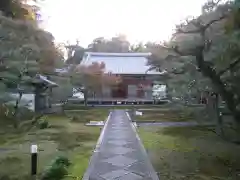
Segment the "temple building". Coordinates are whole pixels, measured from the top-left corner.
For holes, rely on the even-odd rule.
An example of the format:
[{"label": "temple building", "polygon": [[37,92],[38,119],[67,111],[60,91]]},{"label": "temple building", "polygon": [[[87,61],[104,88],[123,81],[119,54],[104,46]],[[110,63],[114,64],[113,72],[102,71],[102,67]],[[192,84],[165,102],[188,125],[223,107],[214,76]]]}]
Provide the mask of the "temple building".
[{"label": "temple building", "polygon": [[90,52],[86,52],[80,64],[86,66],[90,65],[95,62],[100,63],[104,63],[105,67],[106,73],[110,72],[115,75],[121,76],[121,82],[114,86],[115,87],[109,86],[105,86],[107,85],[102,86],[102,90],[95,95],[94,94],[94,98],[115,99],[133,99],[140,100],[138,99],[147,100],[153,100],[153,86],[156,79],[159,79],[159,77],[162,73],[154,70],[150,70],[150,66],[148,66],[148,57],[152,53],[108,53]]}]

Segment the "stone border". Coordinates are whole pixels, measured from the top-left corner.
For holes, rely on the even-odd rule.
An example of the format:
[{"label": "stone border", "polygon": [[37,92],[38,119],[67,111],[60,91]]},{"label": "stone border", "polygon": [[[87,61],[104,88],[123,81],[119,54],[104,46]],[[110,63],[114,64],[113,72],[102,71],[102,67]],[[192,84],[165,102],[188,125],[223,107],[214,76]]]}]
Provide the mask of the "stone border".
[{"label": "stone border", "polygon": [[[143,155],[144,155],[145,159],[146,162],[150,172],[149,172],[150,174],[150,178],[151,176],[152,180],[159,180],[159,178],[153,166],[152,167],[152,163],[150,161],[146,151],[140,138],[137,132],[136,128],[135,123],[130,122],[131,124],[132,129],[135,133],[137,140],[139,141],[140,147],[141,150]],[[126,112],[126,114],[130,121],[131,121],[131,118],[128,112]]]},{"label": "stone border", "polygon": [[96,144],[96,146],[91,157],[89,161],[89,164],[87,169],[83,176],[82,180],[89,180],[90,176],[91,173],[94,168],[95,161],[96,161],[98,156],[100,147],[102,143],[106,128],[111,117],[112,113],[113,112],[110,112],[105,122],[105,124],[103,128]]}]

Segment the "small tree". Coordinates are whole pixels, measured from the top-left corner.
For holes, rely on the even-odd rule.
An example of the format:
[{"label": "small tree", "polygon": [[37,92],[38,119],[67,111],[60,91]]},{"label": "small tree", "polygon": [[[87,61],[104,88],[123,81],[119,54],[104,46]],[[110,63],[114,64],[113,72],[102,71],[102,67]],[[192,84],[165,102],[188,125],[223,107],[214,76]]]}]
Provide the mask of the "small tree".
[{"label": "small tree", "polygon": [[89,92],[97,93],[101,93],[103,85],[104,86],[112,86],[117,84],[121,82],[121,77],[112,74],[108,72],[106,72],[104,63],[98,63],[96,62],[88,66],[82,65],[77,66],[72,72],[72,81],[73,85],[77,86],[84,95],[84,101],[86,106],[87,102],[87,99]]},{"label": "small tree", "polygon": [[[0,75],[1,85],[0,92],[10,95],[10,91],[18,94],[14,107],[12,112],[14,121],[14,126],[17,127],[17,116],[20,102],[24,91],[33,90],[33,86],[29,86],[35,77],[37,73],[48,74],[53,72],[56,61],[60,56],[59,52],[55,47],[53,43],[53,39],[52,35],[44,31],[39,29],[34,23],[23,21],[17,21],[7,18],[3,16],[0,16],[0,20],[1,24],[0,31],[2,37],[0,41]],[[11,99],[6,100],[6,95],[1,103],[5,103],[11,100]]]}]

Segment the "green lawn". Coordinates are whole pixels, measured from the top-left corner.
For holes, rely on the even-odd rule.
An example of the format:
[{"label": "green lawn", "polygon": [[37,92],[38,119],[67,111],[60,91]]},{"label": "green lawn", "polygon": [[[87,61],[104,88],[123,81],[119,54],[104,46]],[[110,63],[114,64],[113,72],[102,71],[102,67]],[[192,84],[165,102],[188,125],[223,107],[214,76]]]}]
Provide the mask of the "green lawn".
[{"label": "green lawn", "polygon": [[73,121],[80,122],[89,122],[90,120],[95,121],[101,121],[105,120],[109,113],[110,112],[109,109],[105,108],[91,108],[87,110],[65,110],[65,114],[69,117],[73,119]]},{"label": "green lawn", "polygon": [[[84,125],[87,120],[105,120],[108,114],[108,111],[103,111],[100,109],[93,109],[90,111],[67,112],[67,116],[60,116],[52,115],[47,118],[51,128],[41,130],[36,128],[27,133],[22,132],[14,133],[14,131],[8,127],[1,126],[0,149],[0,179],[7,178],[17,180],[25,180],[29,179],[30,167],[30,145],[35,142],[39,147],[39,152],[38,173],[40,174],[51,163],[53,159],[60,155],[68,156],[73,164],[69,168],[70,175],[76,177],[82,177],[85,171],[88,166],[88,162],[100,133],[100,127],[89,127]],[[71,118],[76,116],[79,118]]]},{"label": "green lawn", "polygon": [[143,122],[176,122],[189,121],[193,121],[194,119],[191,113],[192,112],[190,112],[186,110],[177,110],[179,109],[174,110],[166,108],[159,108],[157,109],[151,110],[145,109],[140,111],[144,113],[143,114],[142,116],[137,116],[135,117],[136,121]]},{"label": "green lawn", "polygon": [[93,109],[97,108],[100,109],[98,108],[105,109],[132,109],[134,107],[138,109],[140,108],[141,109],[147,109],[152,108],[150,109],[156,108],[160,108],[164,107],[169,106],[168,104],[164,104],[156,105],[152,104],[148,105],[144,104],[134,105],[112,105],[98,106],[96,105],[95,107],[90,105],[88,106],[82,105],[84,104],[71,103],[67,103],[66,105],[65,103],[64,109],[67,110],[76,110]]},{"label": "green lawn", "polygon": [[139,128],[139,134],[149,155],[149,156],[156,171],[160,173],[161,180],[235,180],[240,179],[239,169],[240,165],[240,146],[224,141],[217,136],[217,135],[208,129],[211,127],[170,127],[166,128],[152,127]]}]

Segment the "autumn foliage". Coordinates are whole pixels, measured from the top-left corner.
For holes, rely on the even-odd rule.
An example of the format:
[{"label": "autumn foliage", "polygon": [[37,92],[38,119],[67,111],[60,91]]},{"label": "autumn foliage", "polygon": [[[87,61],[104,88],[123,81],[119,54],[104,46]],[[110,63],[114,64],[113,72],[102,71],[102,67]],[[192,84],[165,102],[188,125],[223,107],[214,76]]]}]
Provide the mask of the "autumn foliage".
[{"label": "autumn foliage", "polygon": [[95,91],[100,90],[103,85],[112,86],[121,83],[121,77],[119,76],[106,71],[106,65],[102,62],[100,63],[96,62],[95,62],[90,65],[81,65],[77,66],[75,70],[75,74],[77,75],[77,80],[78,82],[83,84],[86,88],[91,89]]}]

